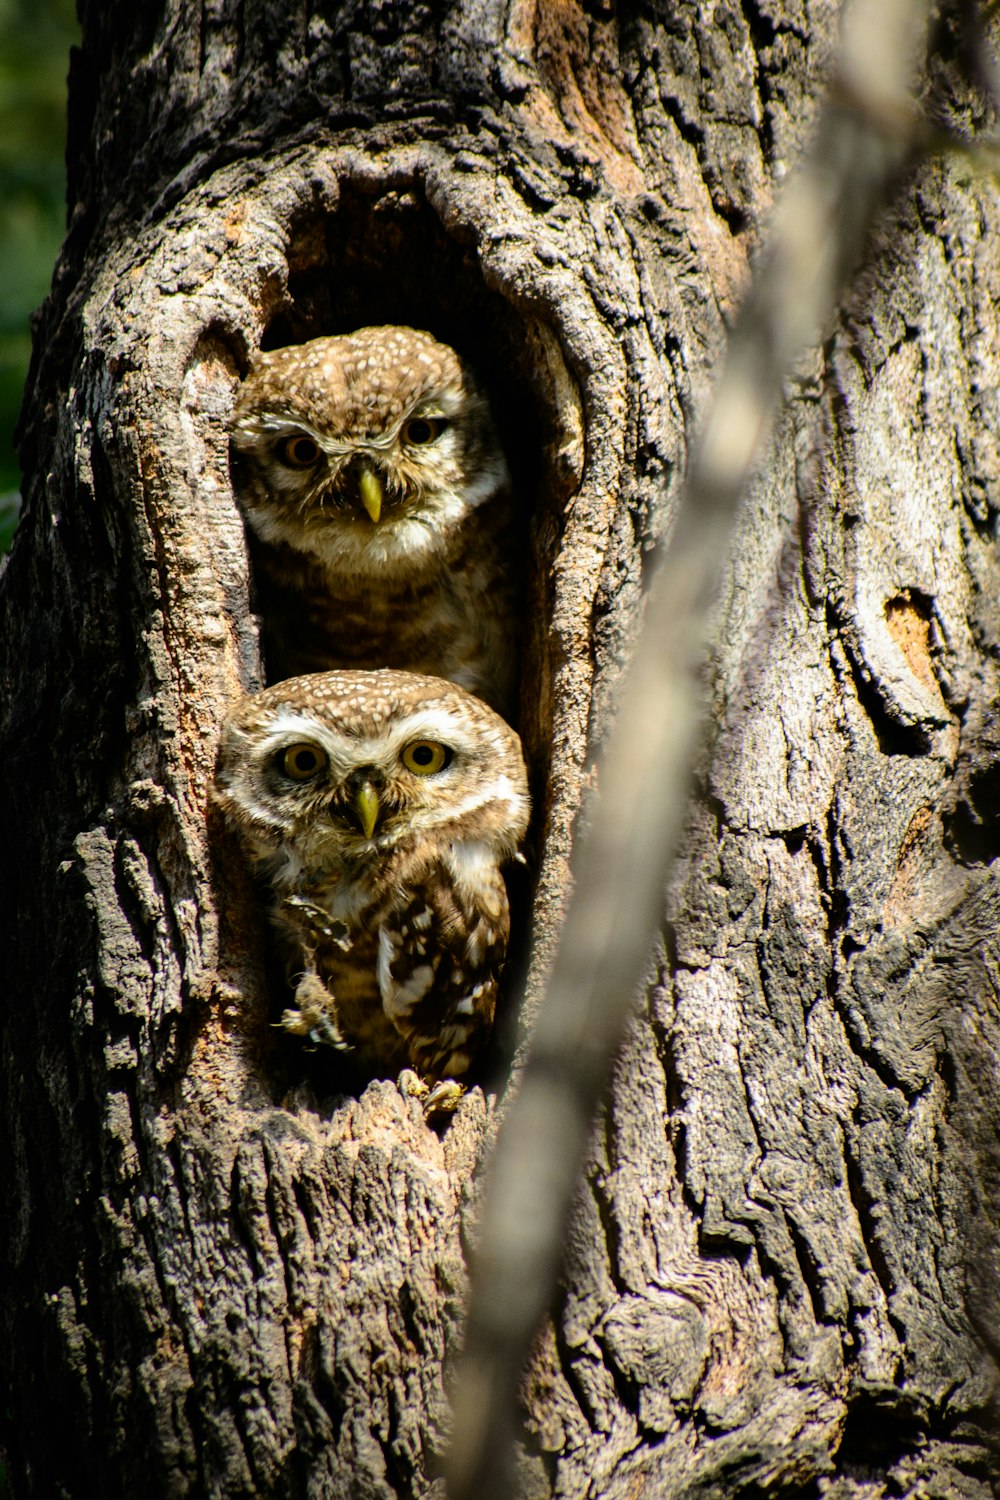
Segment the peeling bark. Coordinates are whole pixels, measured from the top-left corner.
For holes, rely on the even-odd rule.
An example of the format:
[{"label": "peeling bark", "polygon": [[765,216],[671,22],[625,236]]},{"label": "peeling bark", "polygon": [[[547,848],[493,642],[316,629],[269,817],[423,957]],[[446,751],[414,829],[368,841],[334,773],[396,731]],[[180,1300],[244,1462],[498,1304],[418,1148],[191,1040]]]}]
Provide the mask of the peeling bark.
[{"label": "peeling bark", "polygon": [[[640,608],[641,589],[776,182],[807,137],[836,33],[831,4],[773,0],[765,5],[364,3],[321,12],[269,3],[84,7],[84,41],[70,74],[70,230],[38,331],[21,437],[27,507],[0,589],[5,765],[2,906],[17,933],[3,1019],[3,1421],[16,1495],[437,1496],[448,1365],[460,1333],[480,1168],[506,1078],[501,1069],[437,1132],[388,1080],[349,1095],[331,1065],[273,1030],[282,1002],[252,889],[205,806],[226,705],[262,679],[245,536],[230,484],[226,427],[233,391],[255,350],[378,320],[425,326],[472,358],[491,387],[526,514],[527,632],[521,717],[536,801],[532,906],[521,937],[531,1013],[558,928],[576,816]],[[610,1500],[629,1495],[993,1495],[998,1070],[997,699],[1000,688],[998,206],[993,184],[958,156],[925,162],[907,188],[841,318],[796,382],[781,431],[744,514],[712,681],[718,730],[669,906],[659,971],[624,1048],[578,1201],[561,1295],[525,1380],[524,1494]],[[925,102],[939,122],[970,135],[987,122],[943,20]]]}]

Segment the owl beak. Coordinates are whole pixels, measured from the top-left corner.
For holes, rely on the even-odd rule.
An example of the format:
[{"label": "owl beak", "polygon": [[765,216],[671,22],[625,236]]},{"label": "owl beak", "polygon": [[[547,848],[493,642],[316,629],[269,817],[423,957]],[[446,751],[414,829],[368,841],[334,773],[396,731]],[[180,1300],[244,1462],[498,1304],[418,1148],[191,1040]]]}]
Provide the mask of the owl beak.
[{"label": "owl beak", "polygon": [[379,522],[381,514],[384,494],[382,481],[374,470],[366,465],[361,468],[358,480],[361,503],[374,525]]},{"label": "owl beak", "polygon": [[352,805],[358,817],[365,839],[370,840],[374,831],[381,809],[378,793],[369,781],[362,783],[356,792],[352,801]]}]

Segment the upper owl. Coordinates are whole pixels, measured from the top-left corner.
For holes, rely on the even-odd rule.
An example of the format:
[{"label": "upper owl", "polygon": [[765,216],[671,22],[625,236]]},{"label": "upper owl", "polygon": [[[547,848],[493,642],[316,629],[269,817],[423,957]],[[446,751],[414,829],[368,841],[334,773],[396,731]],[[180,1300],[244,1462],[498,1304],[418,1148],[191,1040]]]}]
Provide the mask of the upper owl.
[{"label": "upper owl", "polygon": [[513,707],[517,638],[512,553],[510,478],[488,403],[471,372],[455,351],[422,331],[383,325],[262,354],[237,394],[232,431],[234,479],[256,540],[254,561],[269,680],[337,667],[392,667],[447,677],[509,715]]}]

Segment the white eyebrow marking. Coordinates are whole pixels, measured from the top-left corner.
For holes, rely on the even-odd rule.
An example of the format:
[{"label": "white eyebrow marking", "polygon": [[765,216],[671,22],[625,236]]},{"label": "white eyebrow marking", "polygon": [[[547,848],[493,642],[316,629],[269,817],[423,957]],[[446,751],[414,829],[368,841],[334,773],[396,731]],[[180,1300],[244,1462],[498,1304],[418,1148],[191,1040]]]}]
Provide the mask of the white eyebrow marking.
[{"label": "white eyebrow marking", "polygon": [[261,744],[261,758],[265,760],[276,751],[297,739],[306,739],[318,744],[324,749],[334,770],[342,775],[353,768],[357,760],[356,740],[306,713],[284,709],[278,711],[271,720],[268,734]]},{"label": "white eyebrow marking", "polygon": [[311,715],[290,710],[279,710],[272,720],[265,744],[270,748],[275,748],[290,736],[297,736],[322,740],[326,727]]}]

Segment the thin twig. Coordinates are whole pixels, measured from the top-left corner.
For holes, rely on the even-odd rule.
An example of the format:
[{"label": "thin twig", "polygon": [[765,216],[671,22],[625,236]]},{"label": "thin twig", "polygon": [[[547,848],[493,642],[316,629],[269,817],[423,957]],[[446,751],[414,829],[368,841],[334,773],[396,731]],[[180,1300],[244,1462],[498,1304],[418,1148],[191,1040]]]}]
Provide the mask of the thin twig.
[{"label": "thin twig", "polygon": [[464,1354],[454,1386],[455,1427],[448,1472],[450,1500],[480,1500],[512,1493],[507,1466],[520,1373],[558,1277],[565,1226],[592,1119],[647,963],[686,810],[688,782],[702,718],[697,676],[707,649],[707,624],[723,572],[742,491],[793,365],[827,321],[922,131],[909,85],[926,45],[927,0],[856,0],[846,17],[835,83],[823,108],[813,151],[779,204],[770,241],[731,339],[728,356],[669,542],[650,591],[643,633],[624,683],[617,718],[600,767],[599,794],[575,855],[575,890],[517,1095],[502,1125],[483,1204]]}]

